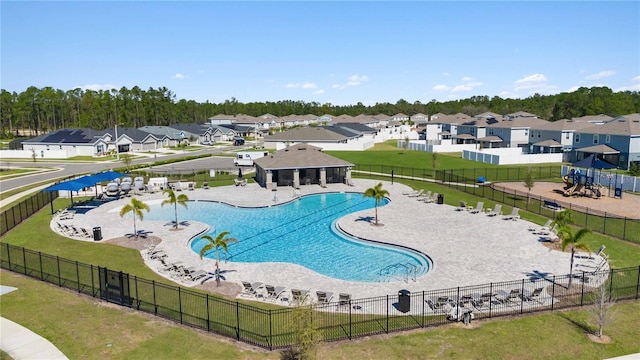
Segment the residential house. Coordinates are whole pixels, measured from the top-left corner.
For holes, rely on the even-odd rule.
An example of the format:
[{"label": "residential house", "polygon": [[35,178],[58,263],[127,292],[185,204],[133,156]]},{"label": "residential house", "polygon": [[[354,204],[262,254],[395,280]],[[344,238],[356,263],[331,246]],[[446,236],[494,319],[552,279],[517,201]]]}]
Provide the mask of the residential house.
[{"label": "residential house", "polygon": [[109,150],[109,145],[112,141],[112,136],[104,132],[86,128],[63,128],[26,140],[22,140],[22,150],[32,150],[38,157],[45,157],[47,152],[56,151],[58,157],[89,156],[101,156],[107,154]]},{"label": "residential house", "polygon": [[582,129],[575,134],[574,140],[575,158],[571,161],[580,160],[592,154],[596,154],[599,158],[616,165],[620,168],[627,170],[632,162],[640,163],[640,114],[636,113],[618,117],[600,125],[596,125]]},{"label": "residential house", "polygon": [[320,148],[324,150],[364,150],[374,146],[374,142],[375,130],[368,127],[362,124],[352,123],[334,123],[333,125],[327,126],[303,127],[295,128],[265,136],[264,143],[265,148],[279,150],[300,143],[309,144]]}]

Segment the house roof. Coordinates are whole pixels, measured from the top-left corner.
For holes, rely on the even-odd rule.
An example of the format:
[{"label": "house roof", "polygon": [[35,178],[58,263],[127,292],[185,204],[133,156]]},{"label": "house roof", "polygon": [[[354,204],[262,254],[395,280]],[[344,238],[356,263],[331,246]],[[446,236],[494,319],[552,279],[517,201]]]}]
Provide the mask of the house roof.
[{"label": "house roof", "polygon": [[497,128],[531,128],[545,125],[549,123],[549,121],[541,119],[528,117],[517,117],[512,119],[496,122],[491,123],[486,127]]},{"label": "house roof", "polygon": [[103,132],[87,128],[64,128],[23,141],[23,143],[35,143],[70,144],[92,144],[99,140],[104,134]]},{"label": "house roof", "polygon": [[585,121],[579,121],[564,119],[555,121],[537,124],[531,127],[534,129],[538,130],[559,131],[575,131],[579,130],[593,126],[593,124]]},{"label": "house roof", "polygon": [[612,117],[604,114],[601,114],[597,115],[590,115],[579,117],[575,117],[570,120],[576,121],[593,122],[607,122],[613,119]]},{"label": "house roof", "polygon": [[537,118],[538,116],[538,115],[523,111],[516,111],[518,112],[513,112],[515,113],[505,115],[505,117],[517,118],[518,117],[533,117]]},{"label": "house roof", "polygon": [[[135,128],[121,127],[117,128],[118,137],[125,135],[130,138],[134,142],[140,142],[145,141],[149,136],[153,137],[153,139],[158,140],[158,138],[152,133]],[[115,129],[106,129],[101,131],[102,134],[106,134],[113,135],[113,138],[115,138]]]},{"label": "house roof", "polygon": [[491,136],[487,136],[480,138],[476,139],[479,141],[486,142],[501,142],[504,140],[498,136],[492,135]]},{"label": "house roof", "polygon": [[339,142],[355,136],[346,136],[335,131],[330,130],[331,127],[300,127],[281,132],[274,133],[274,134],[265,136],[264,141],[267,142],[279,141],[290,142]]},{"label": "house roof", "polygon": [[545,147],[560,147],[564,146],[555,140],[551,139],[548,140],[546,140],[538,142],[533,144],[534,146]]},{"label": "house roof", "polygon": [[470,134],[458,134],[453,136],[454,138],[463,139],[471,139],[475,140],[476,139],[475,136],[474,136]]},{"label": "house roof", "polygon": [[159,138],[166,137],[170,139],[179,139],[180,137],[175,129],[171,127],[167,126],[144,126],[139,128],[141,130],[152,134]]},{"label": "house roof", "polygon": [[257,159],[253,162],[257,165],[255,166],[268,170],[312,168],[343,167],[354,166],[354,164],[348,162],[323,153],[320,148],[306,144],[297,144],[275,152],[268,156]]},{"label": "house roof", "polygon": [[360,135],[363,134],[374,134],[378,132],[376,130],[364,124],[358,123],[341,123],[328,126],[324,127],[330,130],[346,129],[350,132]]},{"label": "house roof", "polygon": [[580,133],[595,134],[604,134],[628,136],[636,136],[640,135],[640,114],[636,113],[618,117],[608,122],[601,125],[596,125],[583,129]]},{"label": "house roof", "polygon": [[187,132],[196,135],[204,135],[211,127],[208,125],[192,123],[188,124],[184,123],[180,123],[178,124],[174,124],[169,127],[171,127],[177,130]]},{"label": "house roof", "polygon": [[599,144],[601,145],[596,145],[577,149],[575,150],[582,152],[600,154],[617,154],[621,153],[619,151],[608,146],[603,144]]},{"label": "house roof", "polygon": [[439,113],[435,114],[431,117],[431,122],[445,124],[461,124],[468,121],[472,119],[471,117],[465,114],[460,113],[449,115]]}]

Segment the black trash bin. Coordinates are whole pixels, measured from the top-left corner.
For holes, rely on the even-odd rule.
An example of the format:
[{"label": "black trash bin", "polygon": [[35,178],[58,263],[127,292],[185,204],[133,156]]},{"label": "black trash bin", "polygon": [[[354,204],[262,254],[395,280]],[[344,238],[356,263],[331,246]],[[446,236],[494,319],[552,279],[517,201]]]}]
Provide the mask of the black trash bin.
[{"label": "black trash bin", "polygon": [[410,311],[410,291],[404,289],[399,291],[398,296],[398,310],[401,312],[406,313]]},{"label": "black trash bin", "polygon": [[438,194],[437,200],[437,204],[443,204],[444,202],[444,198],[443,194]]},{"label": "black trash bin", "polygon": [[101,227],[94,227],[93,230],[93,237],[94,241],[98,241],[103,239],[102,238]]}]

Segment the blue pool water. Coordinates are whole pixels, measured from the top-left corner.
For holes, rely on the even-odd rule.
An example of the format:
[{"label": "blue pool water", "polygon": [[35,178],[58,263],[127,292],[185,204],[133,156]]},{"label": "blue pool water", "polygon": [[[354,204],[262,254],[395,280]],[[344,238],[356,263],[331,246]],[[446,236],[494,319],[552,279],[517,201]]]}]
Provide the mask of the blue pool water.
[{"label": "blue pool water", "polygon": [[[238,238],[239,242],[228,244],[228,254],[221,253],[221,258],[234,262],[282,262],[298,264],[321,274],[338,279],[367,282],[375,282],[404,279],[409,271],[412,277],[414,269],[419,276],[429,270],[429,260],[419,253],[393,246],[376,245],[349,237],[334,229],[335,220],[347,214],[375,207],[375,199],[363,197],[361,193],[329,193],[306,196],[286,204],[264,208],[238,208],[214,202],[188,202],[188,209],[179,207],[179,221],[190,220],[206,223],[218,231],[230,231],[230,237]],[[145,219],[156,220],[169,220],[174,218],[173,206],[151,206],[151,210]],[[198,237],[191,242],[192,249],[197,253],[207,243]],[[374,216],[373,209],[362,216]],[[215,258],[213,251],[205,256]],[[388,200],[384,199],[380,206],[387,204]],[[210,234],[215,238],[216,232]]]}]

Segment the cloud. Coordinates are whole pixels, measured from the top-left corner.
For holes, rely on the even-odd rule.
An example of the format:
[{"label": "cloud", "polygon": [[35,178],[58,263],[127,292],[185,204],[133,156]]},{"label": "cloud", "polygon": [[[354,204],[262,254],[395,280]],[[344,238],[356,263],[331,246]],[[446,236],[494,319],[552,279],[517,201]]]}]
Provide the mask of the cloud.
[{"label": "cloud", "polygon": [[442,75],[445,77],[449,77],[450,75],[451,74],[447,72],[443,72]]},{"label": "cloud", "polygon": [[324,94],[325,91],[321,89],[317,90],[312,93],[316,95]]},{"label": "cloud", "polygon": [[78,88],[80,88],[84,90],[90,90],[94,91],[105,90],[118,89],[119,87],[115,85],[109,84],[90,84],[86,85],[80,85],[72,87],[73,89]]},{"label": "cloud", "polygon": [[348,87],[356,86],[360,85],[365,82],[368,82],[368,76],[364,75],[355,74],[348,77],[348,81],[346,83],[342,84],[336,84],[332,85],[332,88],[339,89],[344,89]]},{"label": "cloud", "polygon": [[615,71],[611,70],[605,70],[607,71],[602,71],[598,73],[588,75],[584,78],[587,80],[594,80],[606,78],[611,76],[615,74]]},{"label": "cloud", "polygon": [[615,92],[628,91],[640,91],[640,84],[633,84],[635,85],[621,87],[621,88],[616,89]]},{"label": "cloud", "polygon": [[581,87],[579,86],[574,86],[570,87],[567,91],[568,92],[573,92],[579,89]]},{"label": "cloud", "polygon": [[173,79],[181,80],[187,78],[187,76],[184,76],[186,75],[180,73],[176,73],[176,74],[172,76],[172,80]]},{"label": "cloud", "polygon": [[520,79],[519,79],[514,82],[515,86],[515,91],[526,90],[526,89],[545,88],[547,80],[546,76],[542,74],[533,74]]},{"label": "cloud", "polygon": [[437,91],[446,91],[450,89],[448,86],[440,84],[441,85],[435,85],[432,89],[432,90]]},{"label": "cloud", "polygon": [[640,82],[640,76],[637,76],[633,78],[632,77],[631,81],[636,82]]},{"label": "cloud", "polygon": [[472,87],[482,86],[484,84],[481,82],[477,82],[477,81],[475,82],[469,82],[465,85],[467,86]]},{"label": "cloud", "polygon": [[474,80],[473,78],[469,77],[463,77],[461,80],[461,81],[466,82],[468,82]]},{"label": "cloud", "polygon": [[313,89],[317,88],[317,84],[313,82],[305,82],[301,83],[289,83],[285,85],[286,88],[290,88],[295,89],[299,88],[304,89]]},{"label": "cloud", "polygon": [[465,91],[469,91],[473,90],[473,87],[466,85],[459,85],[457,86],[456,86],[450,91],[454,92]]}]

